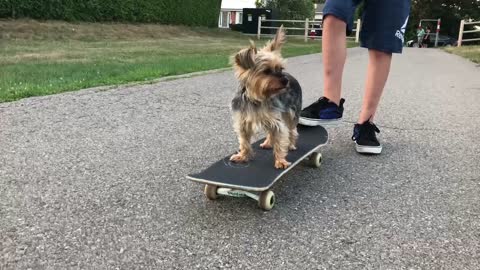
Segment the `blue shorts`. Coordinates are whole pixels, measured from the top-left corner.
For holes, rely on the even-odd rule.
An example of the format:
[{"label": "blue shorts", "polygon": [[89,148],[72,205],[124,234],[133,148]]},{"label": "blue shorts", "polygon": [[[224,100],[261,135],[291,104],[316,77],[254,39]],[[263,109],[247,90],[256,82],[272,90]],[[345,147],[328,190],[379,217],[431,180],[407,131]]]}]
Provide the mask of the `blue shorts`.
[{"label": "blue shorts", "polygon": [[[362,22],[360,34],[360,38],[361,46],[370,49],[378,50],[388,53],[401,53],[403,48],[404,38],[406,28],[410,11],[410,0],[364,0],[364,9],[362,17]],[[344,21],[347,25],[347,32],[352,32],[354,15],[357,6],[362,0],[327,0],[323,10],[323,16],[332,15]]]}]

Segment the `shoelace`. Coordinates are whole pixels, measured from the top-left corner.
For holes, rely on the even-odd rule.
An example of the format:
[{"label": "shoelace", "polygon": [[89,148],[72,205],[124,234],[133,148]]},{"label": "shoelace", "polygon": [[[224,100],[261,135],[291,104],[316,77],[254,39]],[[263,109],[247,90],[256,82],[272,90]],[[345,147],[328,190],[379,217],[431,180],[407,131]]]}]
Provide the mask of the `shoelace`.
[{"label": "shoelace", "polygon": [[376,136],[375,135],[374,132],[379,133],[380,133],[380,131],[376,125],[370,122],[367,122],[367,123],[360,125],[359,124],[359,129],[356,129],[353,136],[352,135],[352,140],[354,140],[354,141],[358,138],[361,130],[368,138],[372,138]]},{"label": "shoelace", "polygon": [[377,133],[380,133],[380,131],[377,126],[373,123],[368,122],[370,123],[369,124],[372,128],[373,126],[373,130]]},{"label": "shoelace", "polygon": [[321,97],[310,106],[308,107],[317,108],[318,106],[322,106],[325,105],[329,103],[329,100],[327,98],[323,97]]},{"label": "shoelace", "polygon": [[327,98],[323,97],[319,98],[316,102],[318,104],[328,104],[329,102],[329,100]]}]

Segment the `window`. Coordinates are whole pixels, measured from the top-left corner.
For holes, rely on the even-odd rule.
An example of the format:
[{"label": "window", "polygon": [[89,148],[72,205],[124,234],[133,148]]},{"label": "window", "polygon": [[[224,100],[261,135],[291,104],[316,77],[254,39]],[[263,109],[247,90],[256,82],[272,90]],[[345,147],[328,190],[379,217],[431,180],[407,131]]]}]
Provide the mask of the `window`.
[{"label": "window", "polygon": [[238,24],[242,24],[243,22],[243,14],[244,13],[240,12],[238,14]]},{"label": "window", "polygon": [[225,27],[224,28],[228,27],[228,21],[229,13],[224,11],[221,14],[222,19],[221,22],[221,27]]}]

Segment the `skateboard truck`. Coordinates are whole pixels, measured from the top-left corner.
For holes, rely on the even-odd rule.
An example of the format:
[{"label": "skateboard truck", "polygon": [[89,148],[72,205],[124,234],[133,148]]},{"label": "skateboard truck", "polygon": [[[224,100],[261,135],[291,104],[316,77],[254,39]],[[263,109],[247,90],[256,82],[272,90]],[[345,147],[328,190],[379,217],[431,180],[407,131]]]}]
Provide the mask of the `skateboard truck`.
[{"label": "skateboard truck", "polygon": [[205,184],[204,193],[207,198],[211,200],[217,199],[219,194],[220,195],[234,197],[248,197],[257,201],[260,207],[264,210],[271,210],[275,203],[275,195],[273,191],[269,190],[262,191],[259,195],[253,193],[248,191],[217,186],[209,184]]}]

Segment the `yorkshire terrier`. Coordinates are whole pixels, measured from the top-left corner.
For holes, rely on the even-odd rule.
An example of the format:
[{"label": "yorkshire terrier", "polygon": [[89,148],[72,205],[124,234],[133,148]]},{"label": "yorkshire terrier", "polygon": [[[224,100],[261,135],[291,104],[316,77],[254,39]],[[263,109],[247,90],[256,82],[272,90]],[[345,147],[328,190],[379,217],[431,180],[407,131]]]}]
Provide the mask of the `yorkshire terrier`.
[{"label": "yorkshire terrier", "polygon": [[240,85],[239,89],[231,103],[231,107],[233,115],[234,129],[237,134],[240,146],[238,152],[229,158],[234,162],[246,162],[253,157],[253,151],[251,145],[251,138],[258,130],[263,129],[267,134],[266,139],[260,146],[265,149],[273,148],[274,164],[275,168],[280,169],[287,168],[291,163],[285,160],[289,150],[296,150],[297,128],[302,102],[302,91],[300,85],[294,77],[284,71],[285,61],[281,55],[281,48],[285,41],[285,33],[282,25],[273,39],[266,44],[264,48],[257,50],[252,40],[250,47],[241,50],[232,57],[234,71]]}]

